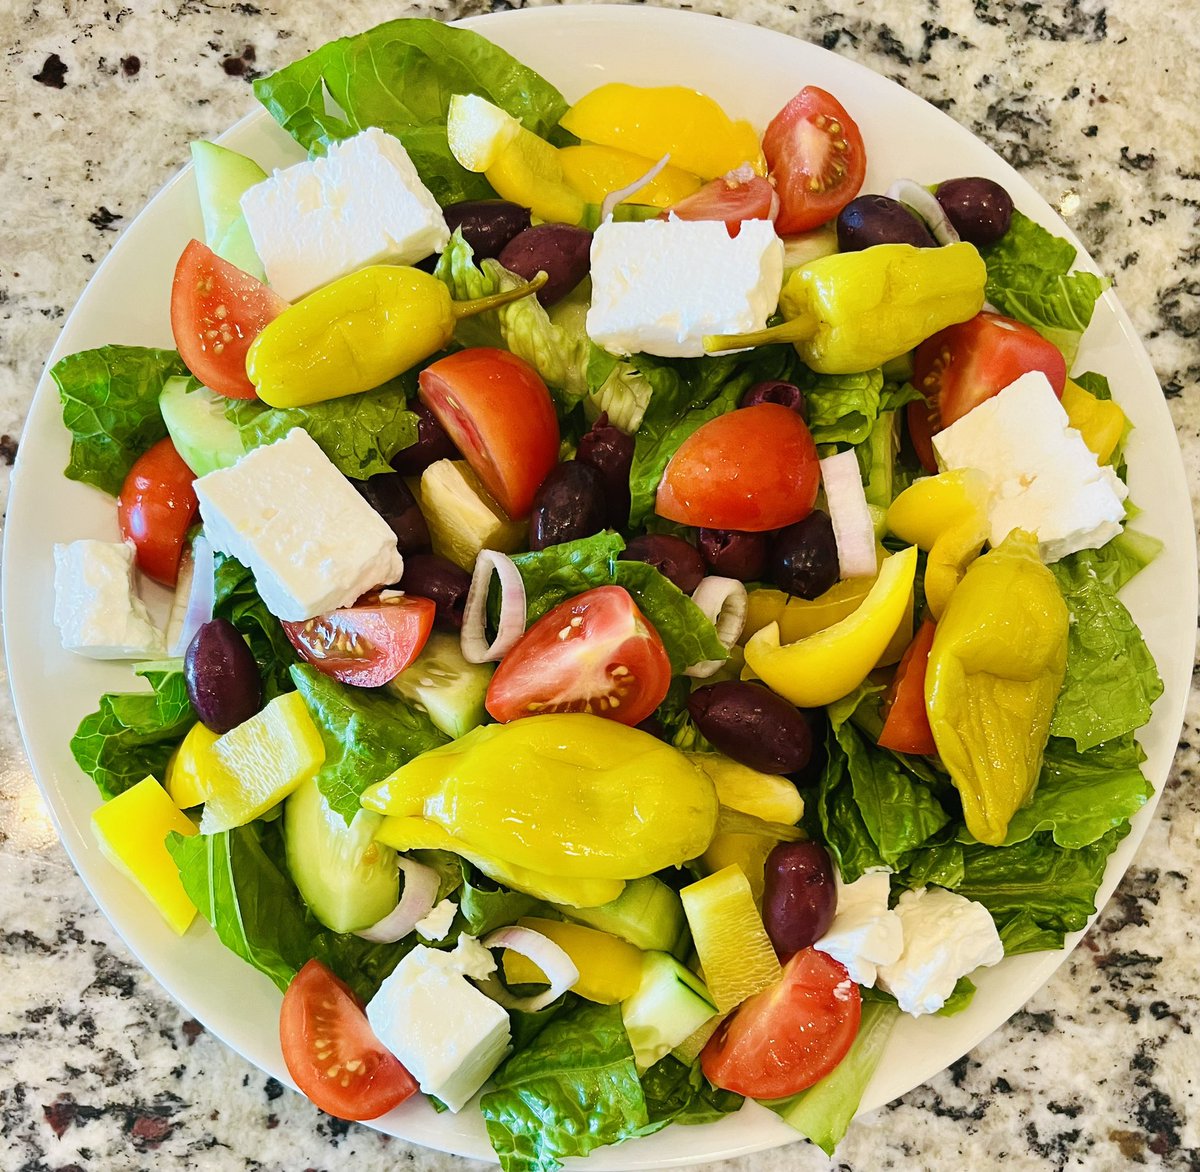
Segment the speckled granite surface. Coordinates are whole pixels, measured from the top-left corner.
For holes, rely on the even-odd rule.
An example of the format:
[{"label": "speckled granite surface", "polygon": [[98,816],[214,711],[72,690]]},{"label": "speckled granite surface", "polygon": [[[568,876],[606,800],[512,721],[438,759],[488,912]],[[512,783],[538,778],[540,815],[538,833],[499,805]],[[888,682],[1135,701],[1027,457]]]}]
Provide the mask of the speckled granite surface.
[{"label": "speckled granite surface", "polygon": [[[1200,96],[1200,24],[1187,3],[1085,1],[941,0],[784,3],[732,0],[688,5],[784,30],[850,56],[909,86],[990,142],[1061,210],[1115,283],[1155,363],[1181,438],[1195,496],[1200,480],[1200,159],[1194,116]],[[211,1038],[146,976],[93,906],[55,838],[29,773],[4,688],[0,709],[0,1168],[29,1170],[196,1169],[440,1169],[463,1164],[325,1117]],[[1028,1007],[952,1069],[854,1126],[834,1162],[801,1145],[724,1164],[728,1170],[976,1168],[1053,1169],[1200,1168],[1200,1003],[1195,974],[1200,964],[1200,805],[1195,792],[1200,707],[1194,695],[1174,771],[1136,863],[1082,946]],[[417,6],[374,0],[329,5],[303,0],[37,3],[11,0],[0,14],[0,158],[0,457],[9,462],[34,386],[61,319],[120,230],[183,159],[189,139],[218,132],[253,105],[247,81],[340,34],[407,12],[453,17],[488,9],[474,1]]]}]

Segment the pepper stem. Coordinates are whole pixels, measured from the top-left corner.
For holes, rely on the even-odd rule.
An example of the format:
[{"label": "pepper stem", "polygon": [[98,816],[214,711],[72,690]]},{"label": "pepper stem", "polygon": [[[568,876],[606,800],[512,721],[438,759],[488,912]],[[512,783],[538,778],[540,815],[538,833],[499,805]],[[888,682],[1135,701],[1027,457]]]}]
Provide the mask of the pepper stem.
[{"label": "pepper stem", "polygon": [[469,300],[452,302],[452,315],[458,320],[509,304],[536,292],[548,281],[546,272],[539,272],[529,281],[514,288],[486,296]]},{"label": "pepper stem", "polygon": [[816,314],[807,312],[796,317],[762,330],[738,334],[720,335],[706,335],[703,340],[704,349],[710,353],[778,343],[799,343],[807,341],[817,333],[820,321]]}]

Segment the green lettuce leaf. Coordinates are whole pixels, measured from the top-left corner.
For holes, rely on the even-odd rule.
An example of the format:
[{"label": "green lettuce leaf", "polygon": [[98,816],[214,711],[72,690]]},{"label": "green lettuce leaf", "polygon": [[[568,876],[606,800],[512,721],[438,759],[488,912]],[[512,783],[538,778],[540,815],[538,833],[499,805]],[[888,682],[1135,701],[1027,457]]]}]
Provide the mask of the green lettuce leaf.
[{"label": "green lettuce leaf", "polygon": [[859,444],[868,438],[880,414],[884,385],[883,372],[878,369],[858,374],[824,375],[805,370],[799,384],[804,392],[809,426],[816,444]]},{"label": "green lettuce leaf", "polygon": [[294,690],[289,668],[297,661],[296,653],[288,640],[278,619],[269,612],[257,592],[252,573],[233,557],[216,554],[214,617],[228,619],[244,637],[259,667],[262,681],[264,702],[268,702],[280,694]]},{"label": "green lettuce leaf", "polygon": [[698,1063],[688,1067],[670,1054],[640,1075],[650,1124],[639,1134],[650,1134],[672,1123],[691,1125],[712,1122],[739,1109],[745,1099],[739,1094],[712,1086],[703,1075]]},{"label": "green lettuce leaf", "polygon": [[830,726],[826,738],[826,762],[816,789],[816,810],[821,836],[838,866],[839,874],[846,883],[852,883],[869,870],[887,866],[868,829],[862,813],[855,801],[849,775],[847,755]]},{"label": "green lettuce leaf", "polygon": [[168,433],[157,403],[166,379],[189,373],[176,351],[129,346],[110,345],[69,355],[59,360],[49,372],[58,387],[63,410],[63,421],[72,437],[70,458],[64,474],[116,496],[137,457]]}]

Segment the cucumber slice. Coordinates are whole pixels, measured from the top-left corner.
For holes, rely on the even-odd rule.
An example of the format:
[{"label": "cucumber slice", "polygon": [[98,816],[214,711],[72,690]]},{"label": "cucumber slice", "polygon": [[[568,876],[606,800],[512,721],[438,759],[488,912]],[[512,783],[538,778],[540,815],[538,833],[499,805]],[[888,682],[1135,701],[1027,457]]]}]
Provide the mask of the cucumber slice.
[{"label": "cucumber slice", "polygon": [[556,907],[564,916],[619,937],[644,950],[655,950],[668,953],[674,953],[687,932],[686,920],[679,896],[663,882],[652,875],[628,881],[620,896],[609,903],[594,907]]},{"label": "cucumber slice", "polygon": [[160,411],[171,439],[180,456],[197,477],[233,465],[245,454],[244,444],[236,426],[226,418],[224,408],[227,400],[202,385],[189,389],[193,381],[186,376],[175,376],[165,382],[159,398]]},{"label": "cucumber slice", "polygon": [[265,280],[264,270],[253,244],[240,204],[240,199],[244,192],[267,178],[266,172],[254,161],[236,152],[206,141],[197,141],[190,144],[205,231],[206,244],[219,256],[260,280]]},{"label": "cucumber slice", "polygon": [[430,636],[418,658],[403,672],[386,685],[390,692],[426,711],[435,726],[452,738],[457,739],[484,722],[486,715],[484,703],[494,664],[469,664],[462,655],[458,638],[447,633],[435,632]]},{"label": "cucumber slice", "polygon": [[652,1066],[716,1015],[717,1011],[703,982],[670,955],[662,952],[649,952],[644,957],[640,984],[636,992],[622,1003],[622,1017],[639,1071]]},{"label": "cucumber slice", "polygon": [[421,509],[427,520],[434,552],[446,557],[470,573],[480,551],[486,548],[508,553],[521,547],[527,533],[526,524],[506,519],[498,507],[489,503],[485,490],[466,462],[444,459],[431,464],[422,474],[419,492]]}]

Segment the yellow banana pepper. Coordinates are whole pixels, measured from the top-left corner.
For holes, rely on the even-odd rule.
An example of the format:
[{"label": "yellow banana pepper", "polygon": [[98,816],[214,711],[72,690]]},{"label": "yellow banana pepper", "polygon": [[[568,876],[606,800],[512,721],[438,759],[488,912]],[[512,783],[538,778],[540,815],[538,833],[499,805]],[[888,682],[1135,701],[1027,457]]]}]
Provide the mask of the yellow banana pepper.
[{"label": "yellow banana pepper", "polygon": [[439,847],[466,857],[494,879],[554,903],[591,907],[617,898],[626,881],[699,857],[711,839],[717,823],[718,804],[713,782],[676,750],[648,734],[603,718],[581,714],[552,714],[479,727],[445,747],[425,752],[361,795],[363,807],[388,815],[376,837],[400,850]]},{"label": "yellow banana pepper", "polygon": [[1128,420],[1121,408],[1113,401],[1099,398],[1068,378],[1065,385],[1061,400],[1071,426],[1079,430],[1087,447],[1093,451],[1101,464],[1109,462],[1118,443],[1124,433]]},{"label": "yellow banana pepper", "polygon": [[926,707],[938,752],[961,796],[967,828],[978,841],[993,845],[1003,844],[1011,816],[1031,798],[1038,779],[1052,714],[1065,675],[1069,613],[1052,574],[1040,561],[1036,536],[1015,529],[997,548],[977,559],[962,578],[937,626],[925,676]]}]

